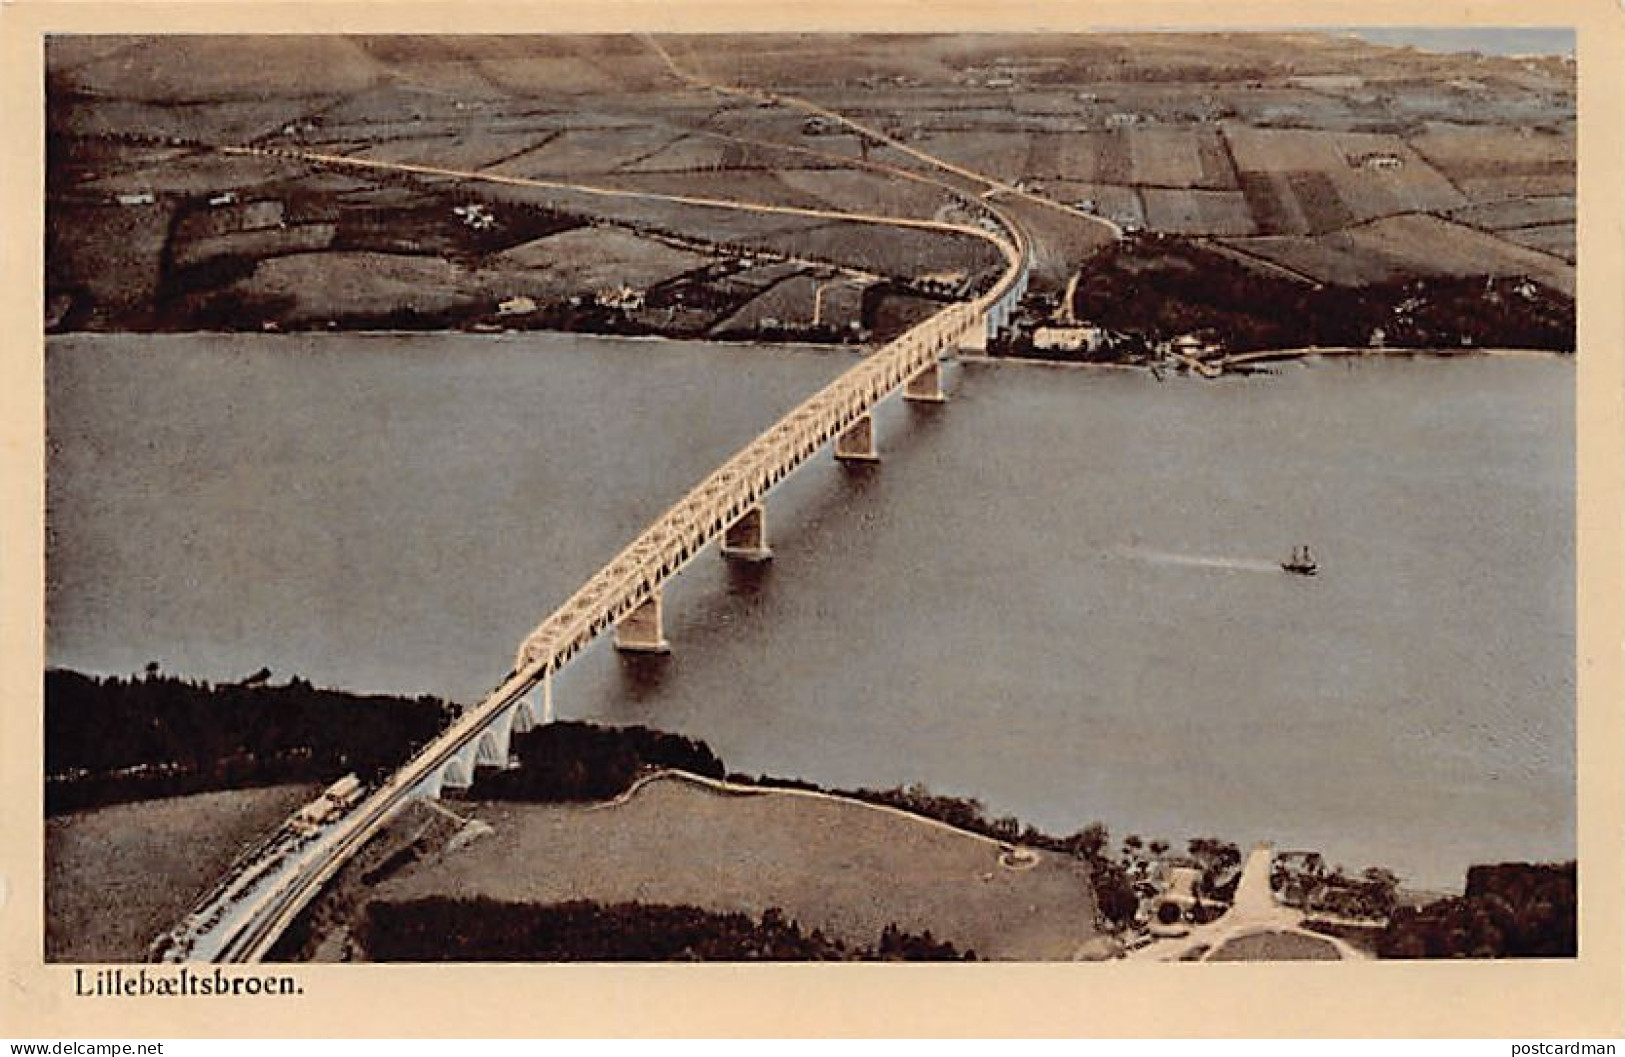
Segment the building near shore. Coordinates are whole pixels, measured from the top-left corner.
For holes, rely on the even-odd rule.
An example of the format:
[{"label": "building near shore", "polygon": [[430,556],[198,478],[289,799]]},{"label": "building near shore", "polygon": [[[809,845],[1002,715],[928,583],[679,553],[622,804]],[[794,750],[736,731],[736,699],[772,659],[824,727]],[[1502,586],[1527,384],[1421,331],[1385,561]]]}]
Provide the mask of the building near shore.
[{"label": "building near shore", "polygon": [[1036,350],[1094,353],[1103,348],[1109,340],[1109,333],[1103,328],[1092,325],[1054,326],[1037,328],[1033,333],[1033,345]]},{"label": "building near shore", "polygon": [[1195,334],[1186,334],[1175,337],[1162,348],[1173,355],[1195,359],[1202,359],[1208,356],[1222,351],[1222,345],[1217,342],[1205,339]]}]

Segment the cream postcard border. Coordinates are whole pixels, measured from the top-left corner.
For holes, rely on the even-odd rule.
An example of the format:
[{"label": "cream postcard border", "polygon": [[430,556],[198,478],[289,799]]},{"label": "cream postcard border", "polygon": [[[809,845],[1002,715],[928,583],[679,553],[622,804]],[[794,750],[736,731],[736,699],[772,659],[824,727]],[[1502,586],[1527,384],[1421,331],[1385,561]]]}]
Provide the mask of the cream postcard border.
[{"label": "cream postcard border", "polygon": [[[1625,0],[1435,3],[1399,0],[1281,3],[1244,0],[1223,6],[1150,0],[1065,3],[1019,0],[824,0],[817,4],[738,0],[606,3],[601,0],[542,0],[529,4],[400,0],[374,3],[0,2],[0,100],[4,118],[0,173],[3,215],[0,467],[6,490],[0,508],[0,982],[0,1037],[512,1037],[632,1035],[753,1036],[1282,1036],[1609,1037],[1625,1028],[1625,715],[1621,468],[1625,393]],[[43,35],[50,33],[409,33],[1087,30],[1093,28],[1459,25],[1574,26],[1578,37],[1579,101],[1578,633],[1581,956],[1572,962],[976,965],[294,966],[305,994],[294,998],[77,998],[72,967],[42,961],[43,379]]]}]

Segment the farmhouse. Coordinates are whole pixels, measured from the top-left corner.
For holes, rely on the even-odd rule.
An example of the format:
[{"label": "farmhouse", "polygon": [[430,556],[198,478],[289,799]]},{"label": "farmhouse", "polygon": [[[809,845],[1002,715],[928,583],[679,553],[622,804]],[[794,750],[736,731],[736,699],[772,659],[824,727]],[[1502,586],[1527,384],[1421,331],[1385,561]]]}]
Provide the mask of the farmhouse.
[{"label": "farmhouse", "polygon": [[1360,157],[1355,161],[1359,167],[1368,171],[1396,171],[1403,168],[1404,162],[1402,158],[1395,154],[1384,152],[1374,152]]},{"label": "farmhouse", "polygon": [[1103,347],[1108,339],[1108,334],[1104,329],[1093,325],[1041,327],[1033,332],[1033,344],[1035,349],[1050,351],[1083,352],[1092,353]]},{"label": "farmhouse", "polygon": [[475,230],[488,230],[496,226],[496,218],[485,205],[477,203],[455,206],[452,211],[467,226]]},{"label": "farmhouse", "polygon": [[1199,359],[1222,350],[1222,346],[1217,343],[1206,340],[1195,334],[1185,334],[1176,337],[1161,348],[1176,356]]},{"label": "farmhouse", "polygon": [[633,311],[643,308],[645,304],[645,295],[644,291],[623,284],[618,286],[602,289],[596,295],[597,303],[604,306]]}]

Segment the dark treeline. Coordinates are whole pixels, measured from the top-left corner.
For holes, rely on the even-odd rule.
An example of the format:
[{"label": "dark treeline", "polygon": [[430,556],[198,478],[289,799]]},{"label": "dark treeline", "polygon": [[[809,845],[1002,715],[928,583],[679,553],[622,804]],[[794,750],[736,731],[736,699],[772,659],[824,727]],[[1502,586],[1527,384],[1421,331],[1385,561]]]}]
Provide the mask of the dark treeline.
[{"label": "dark treeline", "polygon": [[854,949],[816,929],[805,934],[797,923],[770,907],[759,922],[741,913],[717,913],[690,906],[625,904],[604,905],[588,901],[544,905],[438,897],[402,902],[369,903],[359,934],[369,959],[376,962],[765,961],[974,961],[974,952],[958,952],[952,943],[935,941],[929,932],[916,936],[888,924],[874,946]]},{"label": "dark treeline", "polygon": [[[1574,300],[1541,286],[1510,277],[1439,277],[1402,280],[1359,287],[1307,284],[1257,269],[1184,238],[1144,234],[1103,248],[1084,264],[1073,305],[1076,316],[1130,337],[1143,347],[1188,333],[1211,338],[1231,352],[1316,346],[1370,346],[1375,336],[1386,347],[1422,348],[1509,347],[1572,351],[1575,347]],[[1044,355],[1028,345],[1009,350],[1024,355]],[[1108,358],[1122,358],[1122,348],[1104,351]]]},{"label": "dark treeline", "polygon": [[612,728],[581,722],[564,721],[547,724],[512,738],[511,748],[521,765],[513,769],[480,771],[468,796],[473,799],[500,799],[549,802],[611,799],[627,790],[640,774],[657,769],[676,769],[719,779],[725,774],[723,764],[703,741],[637,726]]},{"label": "dark treeline", "polygon": [[1577,953],[1577,871],[1575,861],[1561,864],[1512,863],[1471,867],[1464,896],[1439,900],[1422,908],[1397,908],[1377,943],[1378,955],[1385,958],[1421,958],[1574,957]]},{"label": "dark treeline", "polygon": [[431,696],[412,699],[360,695],[316,688],[298,677],[283,685],[269,685],[264,672],[246,684],[213,685],[151,674],[141,678],[94,678],[68,670],[47,670],[45,677],[45,728],[46,810],[52,814],[112,803],[285,782],[329,782],[353,770],[366,782],[395,769],[416,748],[437,734],[453,714],[453,707]]}]

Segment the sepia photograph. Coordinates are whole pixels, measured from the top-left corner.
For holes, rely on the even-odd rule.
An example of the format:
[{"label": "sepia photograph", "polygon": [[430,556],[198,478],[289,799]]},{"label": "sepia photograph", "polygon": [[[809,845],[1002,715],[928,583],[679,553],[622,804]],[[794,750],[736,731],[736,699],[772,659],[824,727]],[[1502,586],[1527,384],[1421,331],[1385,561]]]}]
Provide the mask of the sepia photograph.
[{"label": "sepia photograph", "polygon": [[1107,984],[1147,963],[1577,963],[1595,870],[1616,870],[1620,848],[1581,840],[1581,364],[1620,350],[1581,344],[1581,82],[1590,59],[1571,20],[1535,25],[1080,26],[1074,29],[565,30],[42,32],[40,358],[42,575],[37,697],[38,964],[58,970],[57,998],[299,994],[369,963],[1088,963]]}]

